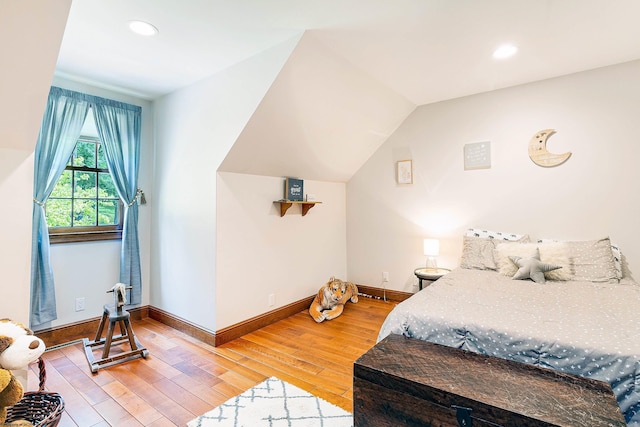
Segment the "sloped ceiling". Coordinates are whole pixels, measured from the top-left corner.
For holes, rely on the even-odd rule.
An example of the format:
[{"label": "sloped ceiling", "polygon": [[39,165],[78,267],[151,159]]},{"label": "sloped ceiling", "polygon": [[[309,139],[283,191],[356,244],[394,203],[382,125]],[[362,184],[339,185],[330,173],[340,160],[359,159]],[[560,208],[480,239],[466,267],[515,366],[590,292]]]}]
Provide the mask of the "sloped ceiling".
[{"label": "sloped ceiling", "polygon": [[[208,0],[165,1],[155,0],[74,0],[55,72],[62,76],[153,100],[205,78],[303,33],[304,37],[224,161],[220,170],[276,176],[292,176],[331,181],[347,181],[415,106],[488,91],[628,61],[640,59],[639,0],[482,0],[324,0],[320,1]],[[160,31],[156,37],[142,38],[127,31],[127,21],[140,18],[154,24]],[[514,57],[500,62],[493,59],[490,53],[502,43],[517,43],[520,52]]]},{"label": "sloped ceiling", "polygon": [[3,58],[0,72],[0,148],[20,149],[33,151],[40,128],[43,113],[69,9],[71,5],[71,0],[51,2],[44,2],[35,8],[31,2],[13,1],[0,1],[0,49]]},{"label": "sloped ceiling", "polygon": [[311,34],[307,33],[302,38],[218,170],[261,175],[299,177],[307,179],[346,182],[399,125],[414,108],[413,104],[327,48]]}]

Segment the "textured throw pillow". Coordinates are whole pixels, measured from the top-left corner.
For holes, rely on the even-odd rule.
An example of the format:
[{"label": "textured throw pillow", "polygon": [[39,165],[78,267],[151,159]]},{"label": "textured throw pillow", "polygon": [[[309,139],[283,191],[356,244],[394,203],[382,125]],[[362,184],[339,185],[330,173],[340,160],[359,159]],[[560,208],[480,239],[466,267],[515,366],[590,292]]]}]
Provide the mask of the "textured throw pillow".
[{"label": "textured throw pillow", "polygon": [[[631,276],[626,265],[625,267],[626,260],[618,245],[611,243],[608,237],[602,239],[589,241],[569,241],[565,242],[569,251],[571,256],[575,257],[573,261],[575,268],[576,275],[573,280],[583,280],[595,282],[604,282],[615,283],[616,279],[619,280]],[[607,247],[610,246],[611,254],[613,258],[613,266],[615,270],[615,279],[611,274],[611,264]],[[539,239],[538,243],[561,242],[561,241],[549,239]]]},{"label": "textured throw pillow", "polygon": [[518,269],[512,278],[514,279],[523,280],[530,279],[537,283],[545,283],[545,273],[546,273],[563,268],[560,266],[541,262],[540,257],[539,249],[537,248],[530,258],[523,258],[516,256],[510,256],[509,258],[518,268]]},{"label": "textured throw pillow", "polygon": [[494,239],[498,241],[509,241],[530,242],[529,236],[525,234],[518,234],[499,232],[487,230],[483,230],[474,228],[470,228],[465,231],[465,236],[477,237],[482,238]]},{"label": "textured throw pillow", "polygon": [[498,244],[494,252],[494,259],[498,270],[501,274],[511,277],[515,274],[518,268],[515,265],[509,258],[511,256],[517,256],[522,258],[529,257],[537,248],[539,251],[541,262],[561,266],[562,268],[544,273],[547,280],[563,281],[572,280],[573,276],[573,265],[567,245],[563,242],[537,243],[518,243],[504,242]]},{"label": "textured throw pillow", "polygon": [[493,239],[468,236],[463,236],[463,247],[460,267],[465,269],[492,270],[496,270],[496,265],[494,259],[494,250],[497,242]]},{"label": "textured throw pillow", "polygon": [[597,240],[565,242],[568,246],[569,254],[573,261],[574,272],[574,276],[573,280],[580,281],[598,282],[617,283],[619,280],[609,237]]},{"label": "textured throw pillow", "polygon": [[623,260],[624,255],[622,253],[620,248],[617,244],[611,243],[611,248],[614,259],[614,263],[618,279],[625,277],[623,263],[624,265],[624,258]]}]

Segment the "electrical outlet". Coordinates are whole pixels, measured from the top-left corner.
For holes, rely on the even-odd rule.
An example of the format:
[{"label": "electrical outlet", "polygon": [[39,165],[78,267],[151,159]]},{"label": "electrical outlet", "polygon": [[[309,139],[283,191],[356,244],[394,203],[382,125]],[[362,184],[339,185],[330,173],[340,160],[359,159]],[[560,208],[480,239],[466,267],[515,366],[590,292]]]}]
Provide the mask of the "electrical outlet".
[{"label": "electrical outlet", "polygon": [[76,312],[85,310],[85,298],[83,297],[79,297],[75,299],[75,310]]},{"label": "electrical outlet", "polygon": [[275,304],[275,293],[274,295],[273,293],[268,295],[268,306],[274,306]]},{"label": "electrical outlet", "polygon": [[383,282],[389,282],[389,272],[382,272]]}]

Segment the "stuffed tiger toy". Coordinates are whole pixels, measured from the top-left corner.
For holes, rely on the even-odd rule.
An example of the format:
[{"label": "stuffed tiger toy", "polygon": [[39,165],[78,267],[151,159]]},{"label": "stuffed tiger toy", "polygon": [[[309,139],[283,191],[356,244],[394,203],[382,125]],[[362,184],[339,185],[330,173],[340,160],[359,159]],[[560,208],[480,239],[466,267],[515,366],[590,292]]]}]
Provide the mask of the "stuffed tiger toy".
[{"label": "stuffed tiger toy", "polygon": [[319,323],[325,320],[330,320],[335,318],[342,314],[346,302],[350,300],[353,304],[358,302],[358,287],[353,283],[343,281],[332,276],[326,284],[320,289],[311,304],[309,311],[312,318]]}]

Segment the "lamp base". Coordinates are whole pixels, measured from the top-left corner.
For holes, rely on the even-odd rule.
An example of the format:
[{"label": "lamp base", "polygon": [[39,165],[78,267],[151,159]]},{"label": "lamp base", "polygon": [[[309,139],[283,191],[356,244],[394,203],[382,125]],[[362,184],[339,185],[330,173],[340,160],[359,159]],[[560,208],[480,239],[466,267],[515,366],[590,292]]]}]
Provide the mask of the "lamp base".
[{"label": "lamp base", "polygon": [[437,265],[437,261],[435,257],[428,257],[426,263],[426,268],[428,269],[432,269],[436,270],[438,267]]}]

